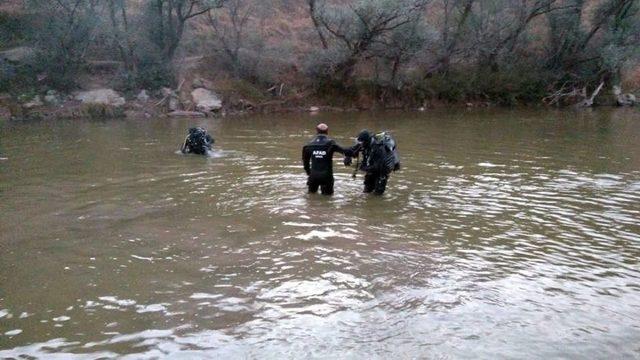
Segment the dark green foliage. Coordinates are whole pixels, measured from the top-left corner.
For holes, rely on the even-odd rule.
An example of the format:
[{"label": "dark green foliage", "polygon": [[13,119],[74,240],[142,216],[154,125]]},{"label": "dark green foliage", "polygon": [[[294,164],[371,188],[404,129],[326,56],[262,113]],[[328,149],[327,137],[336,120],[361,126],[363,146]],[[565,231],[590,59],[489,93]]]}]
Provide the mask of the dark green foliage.
[{"label": "dark green foliage", "polygon": [[37,51],[35,65],[37,69],[41,70],[43,83],[53,88],[66,91],[76,88],[78,76],[86,62],[87,50],[92,43],[100,17],[100,9],[96,1],[88,0],[62,0],[55,2],[40,0],[30,0],[29,4],[33,10],[31,37]]},{"label": "dark green foliage", "polygon": [[25,41],[28,35],[26,30],[29,29],[28,20],[24,17],[0,13],[0,50],[19,45]]},{"label": "dark green foliage", "polygon": [[157,90],[163,87],[172,87],[176,85],[174,69],[167,63],[154,56],[147,54],[141,54],[140,59],[137,59],[136,64],[135,71],[129,71],[123,70],[119,72],[113,83],[114,88],[120,91],[133,95],[141,89],[145,89],[153,91]]},{"label": "dark green foliage", "polygon": [[4,59],[0,59],[0,92],[5,92],[16,95],[33,88],[37,81],[35,67],[31,64],[23,64],[10,61]]}]

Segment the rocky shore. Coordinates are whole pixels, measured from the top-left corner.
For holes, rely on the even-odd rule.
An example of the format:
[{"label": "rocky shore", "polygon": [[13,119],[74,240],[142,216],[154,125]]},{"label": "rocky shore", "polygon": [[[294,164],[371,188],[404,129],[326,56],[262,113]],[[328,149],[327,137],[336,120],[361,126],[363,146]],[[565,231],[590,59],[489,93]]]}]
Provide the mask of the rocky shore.
[{"label": "rocky shore", "polygon": [[[220,117],[250,113],[302,112],[317,113],[322,111],[339,112],[377,109],[373,101],[358,101],[351,106],[343,107],[317,105],[319,101],[300,93],[294,96],[284,97],[258,103],[233,95],[224,96],[217,92],[213,83],[201,78],[184,80],[174,89],[166,87],[156,91],[140,90],[136,93],[126,95],[110,88],[100,88],[78,91],[66,95],[51,89],[41,94],[25,94],[15,97],[0,93],[0,118],[16,120],[51,120],[69,118],[126,118],[177,117]],[[615,88],[607,105],[620,106],[633,106],[638,103],[636,97],[632,94],[623,93],[619,88]],[[430,102],[409,108],[402,107],[403,110],[423,111],[444,105]],[[472,108],[494,106],[489,102],[466,102],[458,106]]]}]

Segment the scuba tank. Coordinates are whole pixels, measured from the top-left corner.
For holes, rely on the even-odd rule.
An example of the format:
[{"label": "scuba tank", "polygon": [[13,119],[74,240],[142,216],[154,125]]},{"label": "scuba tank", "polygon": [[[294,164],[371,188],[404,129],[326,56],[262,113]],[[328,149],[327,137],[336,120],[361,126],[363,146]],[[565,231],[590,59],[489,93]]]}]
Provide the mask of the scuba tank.
[{"label": "scuba tank", "polygon": [[388,173],[400,169],[400,162],[397,150],[396,142],[390,134],[386,132],[381,132],[373,136],[371,140],[371,147],[370,154],[367,160],[367,171],[376,171],[382,173]]}]

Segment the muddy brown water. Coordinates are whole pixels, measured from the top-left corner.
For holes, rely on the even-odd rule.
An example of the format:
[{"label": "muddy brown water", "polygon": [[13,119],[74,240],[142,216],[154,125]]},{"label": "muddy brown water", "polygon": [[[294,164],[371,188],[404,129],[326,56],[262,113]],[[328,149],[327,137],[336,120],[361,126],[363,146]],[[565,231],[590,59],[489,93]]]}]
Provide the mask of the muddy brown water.
[{"label": "muddy brown water", "polygon": [[[631,110],[579,112],[489,110],[407,113],[291,115],[192,120],[67,121],[0,124],[0,358],[333,358],[640,358],[640,112]],[[360,128],[391,130],[397,139],[404,168],[391,176],[387,193],[381,197],[362,195],[362,175],[355,180],[336,156],[336,193],[332,198],[305,194],[305,178],[300,163],[301,146],[311,137],[314,124],[325,120],[338,143],[350,145]],[[216,136],[215,153],[209,158],[175,153],[189,125],[204,125]]]}]

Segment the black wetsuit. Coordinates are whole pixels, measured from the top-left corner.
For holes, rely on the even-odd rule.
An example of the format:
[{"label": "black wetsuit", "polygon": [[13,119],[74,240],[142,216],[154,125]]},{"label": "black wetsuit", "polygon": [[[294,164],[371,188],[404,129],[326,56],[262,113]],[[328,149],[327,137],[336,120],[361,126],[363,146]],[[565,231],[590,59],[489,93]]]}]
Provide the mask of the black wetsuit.
[{"label": "black wetsuit", "polygon": [[323,134],[319,134],[313,140],[303,147],[302,157],[304,169],[308,176],[307,186],[310,193],[316,193],[320,186],[322,194],[329,195],[333,194],[334,177],[333,176],[333,156],[334,152],[344,154],[345,150],[334,142],[334,140]]},{"label": "black wetsuit", "polygon": [[366,144],[359,143],[346,150],[346,155],[349,157],[357,157],[359,153],[362,153],[362,159],[360,162],[359,170],[365,171],[364,182],[364,192],[369,193],[373,192],[379,195],[383,194],[385,190],[390,172],[375,164],[371,164],[371,150],[372,148],[370,144],[372,140],[369,140]]},{"label": "black wetsuit", "polygon": [[206,130],[200,127],[195,127],[188,130],[189,134],[188,134],[182,147],[181,148],[181,153],[190,153],[202,155],[206,155],[208,151],[211,151],[211,148],[214,143],[214,139],[208,134]]}]

